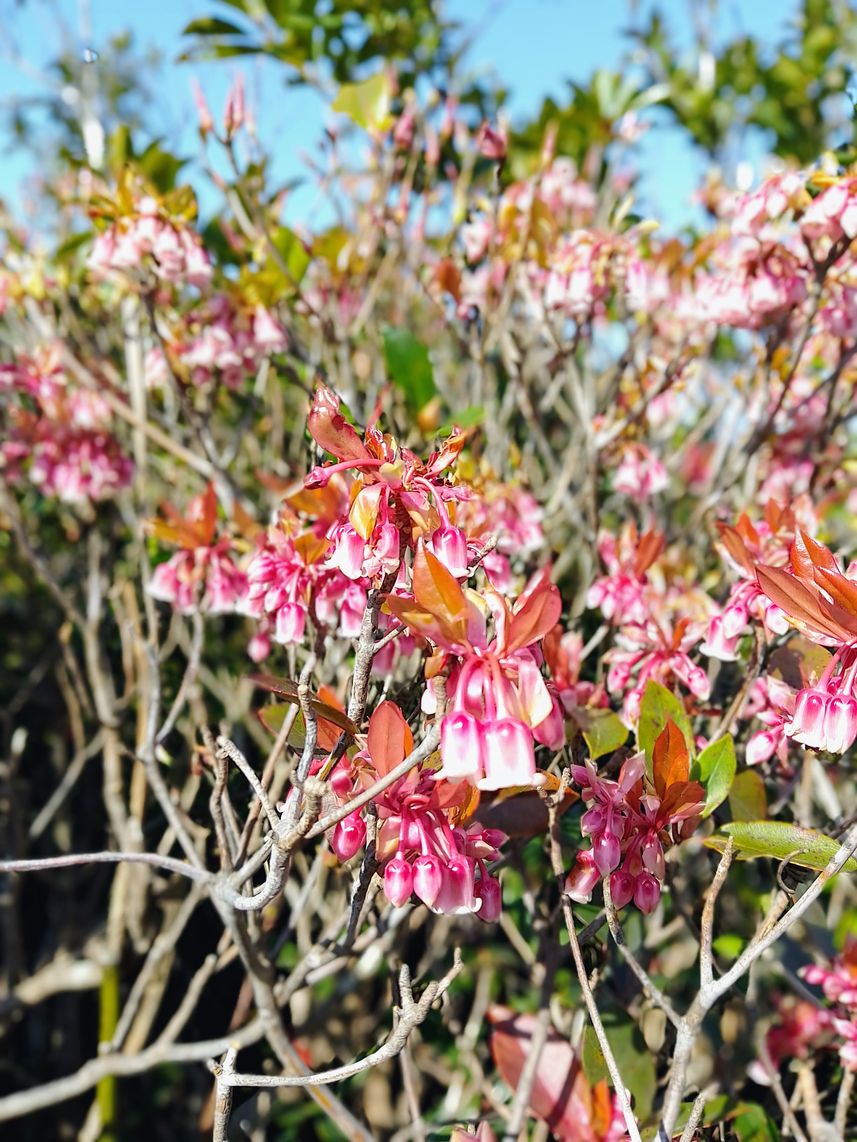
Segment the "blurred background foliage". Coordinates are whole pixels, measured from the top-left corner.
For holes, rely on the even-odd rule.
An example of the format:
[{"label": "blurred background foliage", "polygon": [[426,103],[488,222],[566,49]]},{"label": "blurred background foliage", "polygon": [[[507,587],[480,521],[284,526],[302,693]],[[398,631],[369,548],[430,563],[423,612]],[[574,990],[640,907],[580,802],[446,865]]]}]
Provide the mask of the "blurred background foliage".
[{"label": "blurred background foliage", "polygon": [[[716,4],[696,13],[692,47],[682,47],[671,17],[655,5],[642,13],[630,5],[626,52],[613,68],[570,80],[566,99],[547,97],[529,121],[515,121],[503,178],[521,177],[536,167],[547,129],[554,130],[556,154],[567,156],[597,181],[606,172],[611,146],[631,116],[652,115],[656,129],[675,128],[708,159],[727,168],[745,151],[748,136],[758,137],[757,148],[791,164],[811,164],[826,150],[838,150],[845,161],[852,143],[852,97],[857,56],[857,10],[844,0],[801,0],[788,34],[777,42],[762,42],[750,35],[718,38]],[[281,69],[284,89],[313,86],[332,98],[346,85],[362,85],[382,72],[391,75],[391,112],[401,111],[409,88],[421,86],[455,94],[477,122],[503,113],[508,98],[501,81],[470,73],[467,51],[473,29],[447,18],[438,0],[219,0],[199,4],[200,14],[187,25],[178,58],[186,68],[198,61],[265,57]],[[98,56],[98,116],[91,87],[94,60],[70,45],[44,74],[44,95],[6,107],[3,125],[9,146],[33,151],[46,201],[67,171],[91,163],[94,154],[114,177],[129,165],[165,194],[192,169],[190,156],[174,153],[170,140],[152,124],[147,110],[164,70],[176,66],[171,49],[141,47],[130,32],[114,38]],[[30,581],[24,567],[4,549],[0,554],[0,623],[10,635],[0,640],[0,705],[15,712],[24,692],[30,728],[51,750],[53,694],[31,699],[48,667],[38,649],[49,645],[59,617],[46,593]],[[642,1106],[653,1098],[654,1064],[627,1026],[616,1039],[617,1056]],[[174,1106],[191,1078],[177,1067],[132,1080],[140,1097],[129,1097],[128,1106]],[[299,1100],[277,1106],[275,1124],[289,1137],[326,1137],[336,1136],[312,1104]],[[752,869],[745,872],[747,912],[726,917],[732,937],[749,937],[752,911],[768,889],[768,876]],[[506,881],[507,908],[537,956],[540,934],[529,929],[529,911],[518,904],[528,886]],[[161,1116],[139,1110],[139,1120],[127,1122],[127,1138],[175,1138]],[[95,790],[83,783],[76,795],[78,849],[99,848],[104,838],[87,830],[86,799]],[[292,231],[283,226],[275,232],[280,258],[298,275],[307,257]],[[264,189],[263,209],[275,212],[282,188],[265,183],[266,155],[243,176]],[[342,246],[334,226],[317,239],[316,253],[328,245],[333,263]],[[318,998],[334,1011],[347,1000],[331,979]],[[213,220],[204,232],[208,244],[229,256],[222,231]],[[205,1010],[188,1030],[200,1038],[217,1031]],[[577,982],[561,971],[556,984],[569,1002],[576,999]],[[72,995],[55,1018],[78,1019],[84,1006]],[[754,1120],[738,1138],[769,1139],[768,1125]],[[53,922],[70,929],[76,921],[70,896],[67,910]],[[535,861],[544,877],[538,842],[524,854],[523,866]],[[399,341],[389,352],[419,354],[425,347]],[[81,1020],[81,1036],[93,1050],[97,1029]],[[73,539],[73,522],[50,520],[45,526],[66,529],[65,540]],[[288,282],[271,267],[270,289],[288,289]],[[464,952],[475,965],[486,952],[475,943]],[[628,924],[631,943],[643,940],[642,925]],[[494,164],[488,164],[473,177],[494,178]],[[103,877],[97,870],[90,873],[94,897]],[[747,1047],[733,1036],[729,1049],[739,1053]],[[423,932],[402,937],[419,946]],[[50,1052],[46,1035],[33,1048]],[[403,956],[419,957],[420,949],[405,948]],[[12,720],[3,721],[4,737],[12,733]],[[457,163],[452,143],[444,160]],[[47,919],[33,914],[34,930]],[[371,1084],[371,1075],[353,1081]]]}]

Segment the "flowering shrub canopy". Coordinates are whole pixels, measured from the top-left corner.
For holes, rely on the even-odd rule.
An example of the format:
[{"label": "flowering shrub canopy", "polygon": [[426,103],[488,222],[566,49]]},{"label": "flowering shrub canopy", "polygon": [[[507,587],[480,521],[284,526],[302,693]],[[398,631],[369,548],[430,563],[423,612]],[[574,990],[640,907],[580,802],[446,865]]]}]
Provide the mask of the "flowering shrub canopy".
[{"label": "flowering shrub canopy", "polygon": [[[16,811],[3,875],[42,871],[10,889],[11,1004],[16,1014],[69,989],[70,962],[82,968],[86,1033],[72,1048],[61,1013],[56,1034],[81,1071],[64,1087],[42,1059],[0,1095],[0,1121],[39,1111],[58,1135],[119,1129],[125,1075],[138,1074],[182,1109],[182,1127],[223,1138],[241,1087],[282,1087],[270,1120],[290,1137],[402,1137],[412,1127],[462,1139],[520,1132],[531,1117],[568,1142],[704,1137],[853,1136],[857,1032],[854,745],[857,740],[857,562],[854,407],[857,378],[857,173],[846,152],[798,153],[740,191],[714,172],[699,195],[706,222],[677,233],[643,214],[635,166],[647,105],[661,99],[696,138],[704,137],[674,67],[670,90],[637,90],[604,73],[569,113],[517,133],[479,101],[392,67],[364,74],[363,64],[413,41],[398,5],[345,15],[335,3],[316,24],[324,44],[341,33],[335,120],[313,172],[331,213],[302,223],[271,178],[242,79],[235,80],[220,120],[197,91],[202,177],[222,198],[203,218],[178,162],[76,162],[50,185],[54,211],[41,241],[7,220],[0,283],[0,526],[8,629],[8,796]],[[287,53],[275,4],[264,19],[239,2],[237,22],[206,20],[189,33],[219,51]],[[167,1066],[216,1058],[214,1111],[207,1072],[179,1082]],[[291,52],[309,52],[299,31],[316,7],[297,4]],[[77,1104],[58,1104],[97,1087],[85,1129]],[[416,15],[449,46],[432,4]]]}]

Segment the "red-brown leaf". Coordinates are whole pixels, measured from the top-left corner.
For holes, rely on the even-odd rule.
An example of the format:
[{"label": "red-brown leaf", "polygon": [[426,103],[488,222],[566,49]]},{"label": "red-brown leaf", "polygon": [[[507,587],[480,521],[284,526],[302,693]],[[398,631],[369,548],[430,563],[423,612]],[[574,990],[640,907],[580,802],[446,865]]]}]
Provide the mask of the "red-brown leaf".
[{"label": "red-brown leaf", "polygon": [[348,424],[339,410],[340,401],[333,392],[324,385],[318,385],[308,417],[308,429],[314,440],[326,451],[343,461],[357,461],[369,458],[369,452],[353,427]]},{"label": "red-brown leaf", "polygon": [[[529,1111],[546,1123],[556,1138],[564,1142],[602,1142],[609,1128],[611,1107],[609,1096],[605,1107],[603,1091],[594,1092],[583,1072],[579,1059],[566,1039],[551,1030],[541,1053],[529,1101]],[[489,1008],[487,1015],[491,1028],[489,1039],[492,1056],[503,1079],[513,1090],[517,1089],[538,1022],[536,1016],[515,1013],[511,1009],[496,1005]]]},{"label": "red-brown leaf", "polygon": [[379,776],[383,776],[400,763],[413,750],[413,735],[399,707],[391,701],[387,700],[380,703],[371,716],[369,723],[367,740],[369,753]]},{"label": "red-brown leaf", "polygon": [[414,597],[420,608],[443,620],[451,630],[456,632],[455,637],[462,641],[466,639],[468,610],[466,597],[456,579],[437,558],[420,541],[414,560],[412,580]]},{"label": "red-brown leaf", "polygon": [[635,554],[633,567],[635,575],[641,577],[651,566],[663,551],[665,546],[665,534],[654,529],[650,529],[641,536]]},{"label": "red-brown leaf", "polygon": [[687,744],[683,733],[673,720],[669,719],[654,743],[653,752],[653,776],[656,792],[663,799],[671,786],[688,781],[690,760]]},{"label": "red-brown leaf", "polygon": [[779,568],[758,565],[756,572],[758,582],[765,595],[781,608],[793,621],[821,634],[828,635],[840,641],[848,641],[852,633],[829,615],[829,611],[823,609],[815,593],[796,577]]},{"label": "red-brown leaf", "polygon": [[559,619],[562,609],[561,599],[557,587],[549,581],[549,569],[545,568],[528,586],[523,596],[519,599],[517,608],[509,623],[505,648],[507,653],[511,654],[538,641],[554,627]]},{"label": "red-brown leaf", "polygon": [[816,569],[824,569],[835,574],[842,574],[831,552],[823,545],[818,543],[802,530],[798,530],[791,549],[791,564],[796,575],[809,579],[813,579]]}]

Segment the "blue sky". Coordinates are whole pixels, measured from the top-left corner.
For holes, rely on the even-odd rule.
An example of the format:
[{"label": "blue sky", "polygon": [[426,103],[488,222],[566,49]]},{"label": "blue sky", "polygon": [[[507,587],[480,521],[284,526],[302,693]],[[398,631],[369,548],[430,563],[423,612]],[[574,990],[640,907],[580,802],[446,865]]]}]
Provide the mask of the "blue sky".
[{"label": "blue sky", "polygon": [[[41,85],[36,72],[57,54],[63,41],[104,54],[110,36],[126,27],[132,29],[139,46],[155,45],[166,63],[151,111],[154,123],[174,150],[195,154],[195,115],[189,88],[193,75],[200,80],[215,114],[219,115],[235,67],[242,66],[257,110],[260,136],[276,154],[276,173],[285,180],[302,172],[298,152],[312,150],[329,113],[312,92],[284,87],[281,72],[268,63],[228,61],[194,65],[174,63],[183,46],[181,30],[191,19],[213,13],[210,0],[30,0],[10,11],[6,0],[0,45],[0,103],[7,106],[14,100],[38,93]],[[585,80],[599,67],[616,68],[626,43],[622,34],[634,11],[652,6],[646,0],[535,0],[447,0],[446,11],[452,18],[482,28],[468,58],[472,68],[495,72],[511,91],[509,110],[514,119],[534,113],[545,95],[563,96],[566,79]],[[675,136],[660,131],[649,136],[643,152],[644,190],[646,208],[678,224],[691,216],[688,201],[702,170],[699,157]],[[770,44],[779,39],[795,4],[782,0],[728,0],[717,5],[714,26],[720,36],[747,30]],[[697,0],[661,0],[659,6],[680,42],[691,43],[691,10],[707,7]],[[5,154],[0,167],[0,196],[16,203],[18,186],[29,171],[23,154]],[[12,49],[29,64],[24,70],[9,61]],[[92,30],[81,32],[81,13],[88,10]],[[291,209],[300,210],[301,198]]]}]

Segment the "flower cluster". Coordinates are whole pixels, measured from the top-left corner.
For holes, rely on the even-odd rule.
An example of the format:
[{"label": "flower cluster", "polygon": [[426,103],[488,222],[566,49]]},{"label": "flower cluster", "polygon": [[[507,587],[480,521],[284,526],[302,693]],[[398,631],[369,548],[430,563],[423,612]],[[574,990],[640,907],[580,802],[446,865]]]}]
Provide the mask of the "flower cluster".
[{"label": "flower cluster", "polygon": [[[239,389],[247,376],[254,376],[272,353],[282,352],[288,346],[288,336],[272,312],[260,303],[252,308],[240,305],[230,294],[218,293],[188,315],[179,327],[173,330],[168,347],[171,358],[181,366],[193,385],[202,386],[218,380],[231,389]],[[160,379],[167,369],[159,350],[148,359],[150,379]]]},{"label": "flower cluster", "polygon": [[[443,670],[447,675],[448,707],[441,722],[441,776],[454,781],[466,781],[485,790],[531,784],[536,776],[533,739],[557,749],[565,740],[563,717],[556,695],[549,690],[540,671],[541,657],[537,644],[556,624],[561,607],[558,593],[545,571],[532,579],[524,593],[512,604],[491,588],[483,596],[461,588],[454,577],[426,547],[420,545],[413,564],[412,597],[389,596],[386,607],[416,633],[431,640],[437,648],[425,671],[430,682]],[[436,707],[434,688],[430,685],[423,698],[423,711],[433,713]],[[489,629],[488,617],[492,618],[493,634]]]},{"label": "flower cluster", "polygon": [[19,356],[12,364],[0,366],[0,407],[5,425],[4,439],[0,445],[0,469],[7,480],[15,483],[27,479],[45,494],[70,504],[83,504],[109,499],[130,483],[134,467],[114,435],[110,407],[98,393],[72,383],[63,369],[59,349],[49,348],[29,356]]},{"label": "flower cluster", "polygon": [[857,582],[842,570],[829,550],[799,529],[790,552],[790,569],[760,564],[756,568],[759,586],[768,598],[779,607],[792,624],[800,628],[810,639],[835,649],[819,676],[797,693],[791,718],[784,725],[785,735],[803,745],[840,754],[849,750],[857,735]]},{"label": "flower cluster", "polygon": [[744,512],[733,527],[718,521],[721,544],[730,565],[739,574],[739,581],[732,587],[722,608],[710,620],[706,640],[700,648],[705,654],[723,661],[735,661],[738,642],[746,630],[751,617],[761,622],[765,630],[773,634],[784,634],[788,629],[788,622],[782,610],[766,596],[756,580],[755,565],[762,562],[780,567],[786,564],[799,519],[814,523],[811,507],[803,496],[794,507],[785,507],[770,499],[765,507],[764,518],[754,525]]},{"label": "flower cluster", "polygon": [[[176,286],[190,285],[199,287],[208,285],[212,276],[211,263],[198,235],[187,223],[187,207],[181,212],[169,209],[167,205],[152,194],[134,194],[130,187],[122,186],[119,193],[118,209],[112,204],[105,204],[104,212],[111,219],[108,225],[96,235],[88,260],[89,269],[95,277],[128,276],[136,277],[142,273],[149,273],[156,281]],[[93,214],[101,214],[100,208],[93,208]]]},{"label": "flower cluster", "polygon": [[204,493],[192,499],[183,518],[170,504],[161,505],[166,519],[152,521],[149,526],[152,534],[161,541],[179,546],[179,550],[170,558],[155,568],[149,586],[149,593],[157,599],[168,602],[181,614],[197,613],[220,614],[234,612],[246,589],[246,577],[234,562],[230,553],[232,543],[228,535],[217,540],[217,498],[213,486],[209,485]]},{"label": "flower cluster", "polygon": [[[828,965],[812,964],[802,967],[798,973],[808,984],[821,987],[824,997],[830,1006],[826,1007],[803,1000],[780,1001],[777,1005],[777,1018],[767,1034],[765,1041],[770,1062],[776,1068],[783,1062],[795,1058],[805,1058],[818,1049],[836,1045],[844,1069],[857,1072],[857,939],[849,937],[842,953],[836,955]],[[754,1062],[750,1073],[758,1082],[769,1082],[763,1064]]]},{"label": "flower cluster", "polygon": [[[500,882],[490,872],[486,863],[497,859],[505,834],[466,820],[471,803],[468,787],[450,783],[428,763],[422,763],[374,798],[378,819],[375,857],[382,863],[384,893],[394,906],[401,906],[414,895],[434,912],[449,914],[476,913],[483,921],[497,921],[501,908]],[[366,748],[338,765],[331,774],[330,786],[343,803],[397,767],[413,749],[413,735],[399,708],[388,700],[376,706],[369,723]],[[361,810],[354,811],[335,826],[330,837],[331,848],[341,861],[350,860],[366,841],[366,826]]]},{"label": "flower cluster", "polygon": [[651,780],[646,775],[645,757],[641,752],[624,761],[616,782],[598,774],[592,762],[572,767],[572,777],[588,807],[581,821],[581,832],[591,840],[591,849],[578,852],[576,862],[566,881],[566,892],[580,902],[588,901],[599,881],[609,876],[610,896],[618,909],[632,901],[643,914],[652,912],[660,899],[665,872],[664,851],[693,831],[702,812],[704,791],[698,782],[689,780],[689,749],[675,723],[669,722],[655,744]]}]

